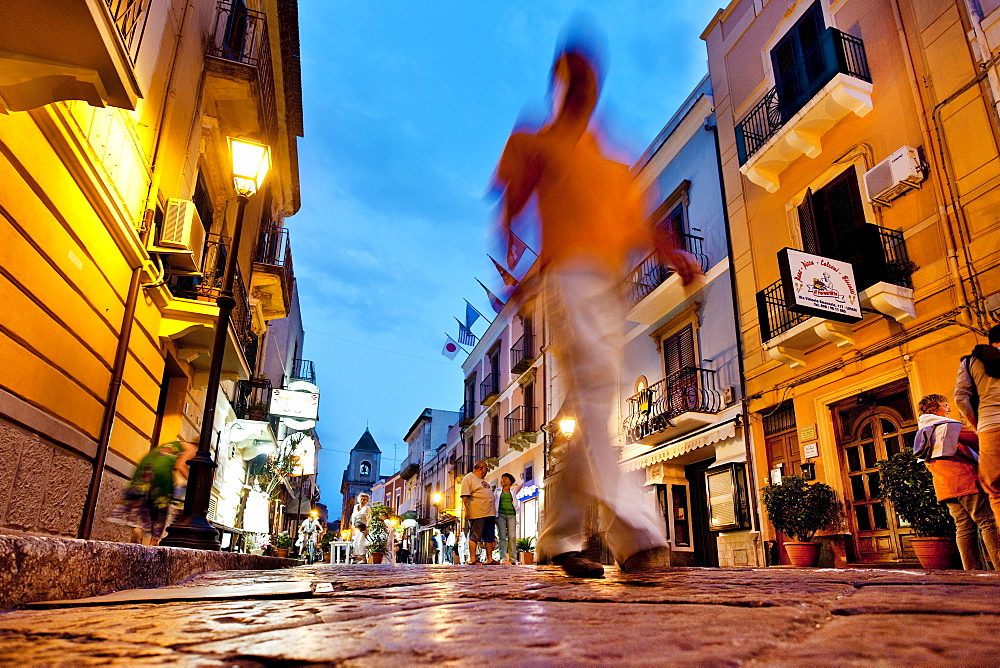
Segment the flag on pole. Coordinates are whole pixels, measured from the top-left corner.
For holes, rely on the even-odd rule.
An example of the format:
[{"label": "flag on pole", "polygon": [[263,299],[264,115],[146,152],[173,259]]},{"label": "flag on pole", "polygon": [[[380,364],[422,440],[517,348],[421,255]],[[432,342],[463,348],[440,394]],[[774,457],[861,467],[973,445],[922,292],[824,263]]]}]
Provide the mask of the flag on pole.
[{"label": "flag on pole", "polygon": [[463,349],[459,345],[450,335],[446,335],[446,340],[441,353],[450,360],[454,360],[458,352]]},{"label": "flag on pole", "polygon": [[477,337],[473,334],[469,328],[456,318],[459,325],[459,329],[458,342],[463,345],[475,346],[477,342]]},{"label": "flag on pole", "polygon": [[530,248],[511,230],[508,237],[507,264],[509,270],[514,271],[525,250]]},{"label": "flag on pole", "polygon": [[486,292],[492,308],[498,314],[502,311],[504,304],[501,300],[480,281],[476,279]]},{"label": "flag on pole", "polygon": [[467,303],[466,316],[466,327],[470,329],[473,323],[480,317],[487,321],[490,325],[493,321],[489,319],[468,302],[468,300],[463,300]]},{"label": "flag on pole", "polygon": [[517,279],[509,272],[500,265],[492,256],[488,255],[489,259],[492,261],[506,286],[515,287],[518,283]]}]

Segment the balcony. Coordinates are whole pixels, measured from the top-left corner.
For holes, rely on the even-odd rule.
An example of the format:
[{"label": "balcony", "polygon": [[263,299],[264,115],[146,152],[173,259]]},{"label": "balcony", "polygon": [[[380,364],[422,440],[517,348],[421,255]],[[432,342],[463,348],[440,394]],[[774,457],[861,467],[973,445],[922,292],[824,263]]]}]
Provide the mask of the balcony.
[{"label": "balcony", "polygon": [[499,396],[499,374],[494,372],[487,375],[484,380],[480,383],[480,389],[481,405],[486,406],[492,405],[496,401]]},{"label": "balcony", "polygon": [[261,225],[259,231],[253,257],[253,270],[251,276],[251,292],[255,299],[265,321],[287,316],[291,305],[294,278],[293,274],[292,257],[287,229],[273,224]]},{"label": "balcony", "polygon": [[802,368],[806,365],[804,351],[808,348],[827,342],[835,344],[838,348],[849,348],[855,345],[852,327],[848,324],[805,315],[790,311],[785,304],[783,282],[779,279],[756,295],[761,338],[765,352],[773,359],[786,364],[792,368]]},{"label": "balcony", "polygon": [[511,372],[517,374],[527,371],[532,365],[537,355],[534,345],[534,337],[532,332],[526,331],[522,335],[510,348]]},{"label": "balcony", "polygon": [[489,435],[485,435],[473,444],[473,455],[474,461],[487,461],[491,459],[495,460],[499,457],[498,442],[498,436],[494,434]]},{"label": "balcony", "polygon": [[[207,379],[210,354],[218,312],[216,300],[221,294],[227,256],[227,239],[215,234],[210,234],[207,241],[200,274],[191,276],[172,276],[168,282],[169,299],[160,305],[164,317],[161,321],[160,338],[176,341],[179,359],[190,364]],[[248,293],[242,276],[237,265],[233,293],[235,304],[230,316],[230,330],[223,365],[224,379],[246,378],[254,372],[256,363],[258,340],[253,331]]]},{"label": "balcony", "polygon": [[244,5],[224,0],[218,6],[213,32],[206,59],[205,98],[210,115],[217,118],[223,135],[252,137],[276,147],[278,125],[272,60],[266,15],[262,12],[249,9]]},{"label": "balcony", "polygon": [[537,409],[532,406],[518,406],[505,417],[505,441],[511,448],[521,451],[535,444],[539,431],[539,426],[536,420]]},{"label": "balcony", "polygon": [[796,76],[787,76],[788,81],[780,80],[735,128],[737,151],[742,173],[751,181],[773,194],[780,186],[780,174],[802,154],[814,159],[822,150],[821,137],[852,112],[860,118],[872,111],[872,81],[863,41],[833,28],[826,28],[807,59],[822,66],[806,80]]},{"label": "balcony", "polygon": [[96,107],[110,106],[134,110],[137,100],[142,96],[133,68],[142,40],[151,0],[62,0],[58,2],[5,2],[0,28],[0,113],[31,110],[57,101],[82,100]]},{"label": "balcony", "polygon": [[632,441],[647,444],[658,442],[715,422],[715,416],[723,407],[722,395],[715,387],[715,370],[695,367],[685,367],[629,398],[629,413],[624,425]]},{"label": "balcony", "polygon": [[[651,326],[678,304],[685,300],[691,288],[685,288],[672,268],[662,263],[657,253],[652,253],[626,278],[626,297],[629,310],[627,319]],[[707,272],[709,259],[703,250],[704,238],[694,235],[682,234],[683,249],[694,255],[699,262],[703,272]]]},{"label": "balcony", "polygon": [[272,389],[270,380],[263,378],[255,378],[247,380],[238,381],[236,385],[235,401],[233,408],[238,419],[256,421],[267,421],[269,417],[269,411]]},{"label": "balcony", "polygon": [[315,385],[316,377],[314,363],[310,360],[296,358],[293,361],[292,369],[289,375],[289,380],[301,380]]}]

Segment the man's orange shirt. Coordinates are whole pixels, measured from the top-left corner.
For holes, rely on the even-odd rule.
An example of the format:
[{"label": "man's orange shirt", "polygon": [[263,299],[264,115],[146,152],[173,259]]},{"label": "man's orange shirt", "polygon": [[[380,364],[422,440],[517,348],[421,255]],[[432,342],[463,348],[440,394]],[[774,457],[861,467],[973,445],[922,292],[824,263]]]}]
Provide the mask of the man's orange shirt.
[{"label": "man's orange shirt", "polygon": [[595,137],[588,132],[575,142],[545,127],[536,134],[516,133],[510,137],[498,164],[497,177],[501,183],[532,187],[537,195],[539,212],[542,221],[541,266],[560,265],[593,259],[610,269],[620,270],[629,251],[641,244],[652,245],[644,224],[642,199],[625,165],[610,160],[603,155]]}]

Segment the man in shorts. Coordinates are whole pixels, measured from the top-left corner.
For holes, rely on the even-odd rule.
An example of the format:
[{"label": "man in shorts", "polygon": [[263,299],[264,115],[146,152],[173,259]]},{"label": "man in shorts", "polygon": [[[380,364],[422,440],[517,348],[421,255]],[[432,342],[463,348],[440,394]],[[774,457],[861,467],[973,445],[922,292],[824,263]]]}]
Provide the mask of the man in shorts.
[{"label": "man in shorts", "polygon": [[[485,461],[477,461],[474,466],[473,471],[465,476],[462,482],[461,491],[465,517],[470,523],[469,543],[470,559],[468,563],[472,565],[483,563],[487,565],[494,565],[498,563],[492,558],[495,540],[495,510],[494,495],[490,484],[484,479],[489,467]],[[481,543],[486,552],[486,562],[478,561],[478,548]]]}]

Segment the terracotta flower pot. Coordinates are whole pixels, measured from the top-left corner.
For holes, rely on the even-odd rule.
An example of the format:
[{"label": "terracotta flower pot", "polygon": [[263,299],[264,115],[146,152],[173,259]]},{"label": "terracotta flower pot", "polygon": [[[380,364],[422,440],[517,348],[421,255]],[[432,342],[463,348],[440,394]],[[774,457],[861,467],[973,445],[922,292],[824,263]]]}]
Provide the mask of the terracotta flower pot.
[{"label": "terracotta flower pot", "polygon": [[288,558],[289,548],[275,548],[277,558]]},{"label": "terracotta flower pot", "polygon": [[376,552],[371,553],[372,563],[375,564],[381,564],[384,557],[384,553]]},{"label": "terracotta flower pot", "polygon": [[520,560],[521,564],[528,565],[534,565],[534,560],[535,554],[532,550],[532,552],[520,552]]},{"label": "terracotta flower pot", "polygon": [[926,569],[947,569],[954,568],[956,559],[957,549],[955,540],[951,538],[933,537],[911,537],[911,544],[922,567]]},{"label": "terracotta flower pot", "polygon": [[783,543],[791,565],[797,567],[815,567],[818,563],[822,544],[814,542],[789,541],[787,540]]}]

